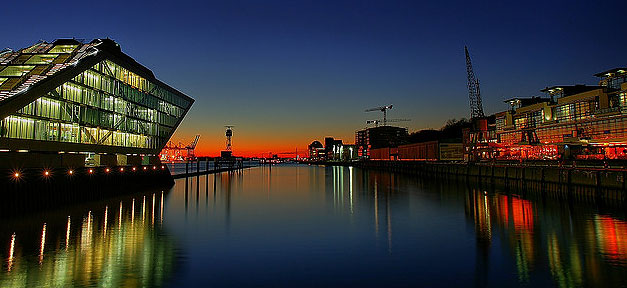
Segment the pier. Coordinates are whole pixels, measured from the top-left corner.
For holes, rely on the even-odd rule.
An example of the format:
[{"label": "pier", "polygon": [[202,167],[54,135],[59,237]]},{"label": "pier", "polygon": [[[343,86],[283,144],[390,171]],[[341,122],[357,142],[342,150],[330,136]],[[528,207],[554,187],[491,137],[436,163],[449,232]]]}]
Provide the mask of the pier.
[{"label": "pier", "polygon": [[211,161],[207,160],[203,161],[199,160],[189,160],[191,161],[163,163],[168,166],[173,178],[175,179],[191,177],[224,172],[230,172],[244,169],[254,167],[254,162],[249,162],[245,164],[243,160],[239,160],[226,163],[218,160]]}]

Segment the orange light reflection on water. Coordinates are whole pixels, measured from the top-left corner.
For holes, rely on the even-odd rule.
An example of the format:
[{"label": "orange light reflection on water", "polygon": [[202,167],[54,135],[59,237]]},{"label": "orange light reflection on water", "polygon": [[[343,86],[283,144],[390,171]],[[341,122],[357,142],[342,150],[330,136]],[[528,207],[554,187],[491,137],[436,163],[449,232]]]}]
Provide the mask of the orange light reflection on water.
[{"label": "orange light reflection on water", "polygon": [[612,262],[626,264],[627,260],[627,222],[603,215],[595,215],[594,221],[595,225],[595,234],[597,239],[600,252],[602,255]]}]

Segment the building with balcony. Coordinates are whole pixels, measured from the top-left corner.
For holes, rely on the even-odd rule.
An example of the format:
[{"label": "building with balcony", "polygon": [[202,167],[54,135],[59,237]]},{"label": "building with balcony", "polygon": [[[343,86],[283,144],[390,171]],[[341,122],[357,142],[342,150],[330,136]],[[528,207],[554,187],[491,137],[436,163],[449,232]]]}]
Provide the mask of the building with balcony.
[{"label": "building with balcony", "polygon": [[546,95],[542,97],[516,98],[505,100],[511,105],[509,110],[495,114],[495,132],[494,157],[507,159],[627,159],[627,68],[615,68],[594,75],[600,78],[598,86],[575,85],[569,86],[553,86],[540,90]]},{"label": "building with balcony", "polygon": [[122,52],[118,43],[108,39],[96,39],[88,43],[70,39],[59,39],[51,43],[41,42],[17,51],[7,50],[0,51],[0,149],[1,168],[22,167],[104,166],[154,164],[159,162],[157,156],[189,110],[194,100],[156,78],[153,72]]}]

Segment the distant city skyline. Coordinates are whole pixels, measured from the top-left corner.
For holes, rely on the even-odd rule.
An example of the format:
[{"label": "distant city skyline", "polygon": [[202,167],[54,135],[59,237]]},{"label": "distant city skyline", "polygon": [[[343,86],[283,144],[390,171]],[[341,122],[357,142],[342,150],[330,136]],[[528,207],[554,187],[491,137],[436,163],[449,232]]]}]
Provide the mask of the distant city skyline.
[{"label": "distant city skyline", "polygon": [[201,3],[178,1],[179,6],[123,2],[110,2],[96,9],[87,9],[83,2],[67,1],[62,3],[5,3],[0,15],[9,28],[4,30],[0,47],[18,49],[29,46],[41,39],[51,41],[57,38],[111,38],[120,43],[122,50],[153,71],[156,77],[195,99],[195,104],[173,137],[172,142],[190,142],[195,134],[202,134],[196,154],[215,156],[225,147],[224,125],[234,125],[233,150],[236,155],[250,156],[299,150],[303,153],[310,142],[331,136],[352,144],[355,131],[366,127],[366,120],[379,119],[381,112],[364,113],[365,108],[394,104],[387,118],[411,118],[412,122],[400,122],[411,131],[428,128],[440,128],[448,119],[470,117],[463,45],[469,46],[476,74],[480,81],[485,114],[492,114],[506,109],[505,98],[542,95],[541,89],[548,86],[580,84],[597,85],[597,80],[592,74],[616,67],[627,66],[626,41],[620,28],[624,26],[624,2],[571,2],[477,3],[465,1],[427,4],[411,1],[300,1],[225,1]]}]

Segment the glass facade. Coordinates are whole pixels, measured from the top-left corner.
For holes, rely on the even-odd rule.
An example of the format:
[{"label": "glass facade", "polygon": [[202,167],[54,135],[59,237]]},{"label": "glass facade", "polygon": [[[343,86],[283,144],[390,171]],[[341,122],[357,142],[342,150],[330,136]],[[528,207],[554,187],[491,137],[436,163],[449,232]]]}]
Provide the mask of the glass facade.
[{"label": "glass facade", "polygon": [[514,119],[515,128],[520,129],[536,127],[536,125],[541,125],[544,119],[544,111],[542,110],[537,110],[539,111],[529,112],[524,114]]},{"label": "glass facade", "polygon": [[590,118],[592,114],[598,107],[598,102],[594,101],[579,101],[581,102],[576,102],[558,106],[555,109],[555,120],[558,122],[566,122],[585,119]]},{"label": "glass facade", "polygon": [[501,132],[505,129],[506,123],[506,118],[504,117],[496,117],[495,122],[496,126],[496,130],[497,132]]},{"label": "glass facade", "polygon": [[510,132],[506,132],[499,134],[499,142],[505,144],[511,145],[519,143],[522,139],[522,132],[520,131],[514,131]]},{"label": "glass facade", "polygon": [[[104,60],[95,65],[9,116],[2,120],[0,128],[0,137],[98,145],[103,145],[150,149],[158,149],[167,141],[179,120],[191,105],[190,100],[170,91],[160,84],[148,80],[109,60]],[[48,53],[70,53],[78,46],[74,45],[57,45]],[[56,55],[41,54],[26,60],[37,63],[53,61]],[[24,65],[13,68],[5,73],[13,74],[23,73],[33,66]]]},{"label": "glass facade", "polygon": [[621,84],[626,83],[627,81],[627,74],[620,74],[622,75],[617,75],[606,80],[607,84],[607,88],[608,87],[615,89],[621,89]]}]

